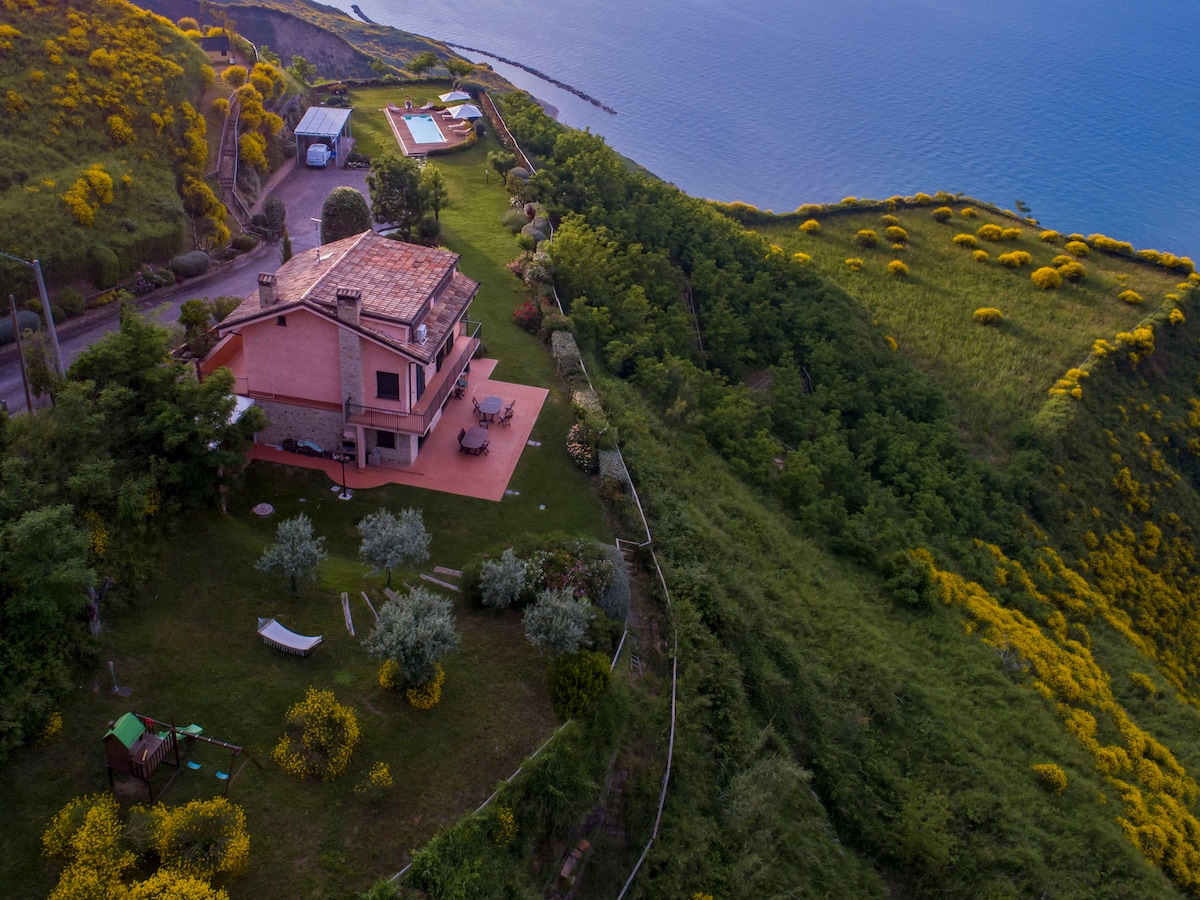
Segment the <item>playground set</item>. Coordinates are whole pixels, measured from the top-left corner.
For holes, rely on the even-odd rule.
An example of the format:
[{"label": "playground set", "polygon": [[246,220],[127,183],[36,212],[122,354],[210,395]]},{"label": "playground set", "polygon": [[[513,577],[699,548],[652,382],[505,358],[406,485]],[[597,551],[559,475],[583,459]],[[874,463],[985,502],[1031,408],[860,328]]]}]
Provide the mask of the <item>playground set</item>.
[{"label": "playground set", "polygon": [[[218,770],[216,777],[225,782],[224,795],[228,797],[229,787],[249,762],[262,770],[262,765],[245,751],[244,747],[204,736],[202,726],[194,724],[182,727],[129,711],[115,721],[103,738],[107,754],[107,768],[110,790],[114,789],[114,772],[130,775],[146,784],[151,805],[155,802],[153,775],[161,764],[174,770],[158,792],[159,796],[169,788],[183,766],[180,751],[181,741],[187,748],[199,742],[218,747],[232,753],[228,771]],[[189,759],[186,766],[193,771],[202,768],[202,764]]]}]

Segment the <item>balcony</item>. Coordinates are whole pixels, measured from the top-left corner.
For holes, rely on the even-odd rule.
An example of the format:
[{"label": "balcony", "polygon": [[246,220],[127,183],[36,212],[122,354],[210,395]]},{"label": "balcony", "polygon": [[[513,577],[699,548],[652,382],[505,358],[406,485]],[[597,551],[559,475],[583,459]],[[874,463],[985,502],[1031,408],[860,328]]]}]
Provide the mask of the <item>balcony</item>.
[{"label": "balcony", "polygon": [[480,346],[479,333],[482,324],[464,319],[459,325],[459,336],[467,336],[467,341],[456,340],[452,356],[445,359],[440,370],[427,386],[423,395],[410,412],[362,405],[347,399],[344,410],[346,423],[378,430],[419,435],[427,434],[435,418],[457,383],[458,379]]}]

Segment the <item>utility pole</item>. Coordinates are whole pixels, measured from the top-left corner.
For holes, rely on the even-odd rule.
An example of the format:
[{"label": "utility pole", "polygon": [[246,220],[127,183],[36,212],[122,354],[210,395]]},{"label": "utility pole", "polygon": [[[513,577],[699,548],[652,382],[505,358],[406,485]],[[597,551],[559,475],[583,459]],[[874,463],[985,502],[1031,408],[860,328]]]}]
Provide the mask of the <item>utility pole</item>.
[{"label": "utility pole", "polygon": [[56,372],[60,377],[65,375],[65,369],[46,289],[43,278],[39,260],[30,261],[5,253],[0,252],[1,256],[19,263],[33,269],[38,289],[47,331],[49,335],[52,354]]},{"label": "utility pole", "polygon": [[16,342],[22,379],[27,406],[27,410],[30,415],[34,414],[32,394],[26,370],[26,363],[24,355],[14,295],[10,294],[10,306],[14,335]]}]

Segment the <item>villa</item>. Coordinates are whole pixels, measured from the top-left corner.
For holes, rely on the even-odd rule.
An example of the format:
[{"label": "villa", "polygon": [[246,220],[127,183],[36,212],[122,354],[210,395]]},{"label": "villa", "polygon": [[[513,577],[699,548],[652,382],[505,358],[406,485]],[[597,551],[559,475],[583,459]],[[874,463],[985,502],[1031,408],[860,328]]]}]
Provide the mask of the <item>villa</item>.
[{"label": "villa", "polygon": [[466,317],[480,284],[457,271],[457,253],[399,242],[368,231],[292,258],[274,273],[259,274],[259,289],[217,326],[219,341],[201,364],[202,375],[228,365],[235,377],[235,394],[261,406],[271,424],[256,437],[259,442],[281,445],[287,440],[309,441],[321,448],[352,454],[359,469],[369,464],[411,465],[417,458],[479,346],[479,325]]}]

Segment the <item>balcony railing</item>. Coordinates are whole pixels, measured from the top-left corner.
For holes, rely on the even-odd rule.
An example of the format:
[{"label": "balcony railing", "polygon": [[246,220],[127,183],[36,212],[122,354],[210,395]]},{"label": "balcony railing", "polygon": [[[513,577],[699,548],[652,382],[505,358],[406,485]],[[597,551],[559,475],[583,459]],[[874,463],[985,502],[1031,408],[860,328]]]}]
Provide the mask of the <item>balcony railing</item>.
[{"label": "balcony railing", "polygon": [[[480,346],[479,334],[481,323],[463,319],[459,324],[459,335],[465,335],[468,339],[465,347],[451,359],[446,362],[438,374],[442,380],[425,393],[409,413],[383,408],[367,406],[353,402],[349,397],[345,403],[345,421],[349,424],[359,425],[378,430],[420,435],[427,433],[436,415],[457,383],[458,379]],[[456,341],[455,350],[460,347]]]}]

